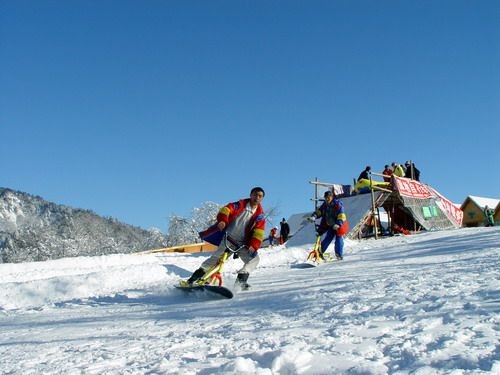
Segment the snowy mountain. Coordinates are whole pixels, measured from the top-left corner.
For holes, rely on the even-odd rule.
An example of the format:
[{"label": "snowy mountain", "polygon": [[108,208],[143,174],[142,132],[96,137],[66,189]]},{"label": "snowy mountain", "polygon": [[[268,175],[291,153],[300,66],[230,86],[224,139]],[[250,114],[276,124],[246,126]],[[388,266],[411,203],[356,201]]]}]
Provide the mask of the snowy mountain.
[{"label": "snowy mountain", "polygon": [[[297,267],[305,259],[311,245],[287,248],[281,246],[260,250],[260,264],[249,280],[252,287],[249,291],[237,292],[232,300],[212,298],[204,294],[188,295],[174,288],[179,279],[187,277],[206,258],[207,254],[120,255],[68,258],[43,262],[0,264],[0,374],[255,374],[262,375],[307,374],[500,374],[500,227],[449,230],[375,240],[347,241],[345,259],[308,270]],[[225,284],[231,289],[242,261],[231,259],[227,264],[223,276]]]},{"label": "snowy mountain", "polygon": [[49,202],[39,197],[5,188],[0,188],[0,263],[15,262],[37,261],[74,256],[95,255],[119,253],[127,253],[162,247],[165,242],[164,236],[158,231],[148,231],[119,222],[111,218],[103,218],[88,210],[75,209]]}]

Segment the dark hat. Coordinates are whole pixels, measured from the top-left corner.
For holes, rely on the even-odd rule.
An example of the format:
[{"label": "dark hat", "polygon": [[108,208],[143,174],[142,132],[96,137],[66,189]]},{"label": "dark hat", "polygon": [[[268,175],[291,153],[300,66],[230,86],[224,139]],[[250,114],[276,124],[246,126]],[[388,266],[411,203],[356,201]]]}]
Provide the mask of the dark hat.
[{"label": "dark hat", "polygon": [[324,193],[324,196],[325,198],[329,196],[333,196],[333,195],[332,191],[328,190]]}]

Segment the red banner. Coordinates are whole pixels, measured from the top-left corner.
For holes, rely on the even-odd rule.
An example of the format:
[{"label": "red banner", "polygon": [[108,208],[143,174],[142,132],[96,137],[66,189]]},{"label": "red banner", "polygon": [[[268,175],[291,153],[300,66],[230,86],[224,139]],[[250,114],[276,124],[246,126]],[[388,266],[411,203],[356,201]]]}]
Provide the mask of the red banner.
[{"label": "red banner", "polygon": [[455,222],[455,223],[459,228],[461,226],[463,218],[463,212],[451,202],[435,190],[417,181],[406,178],[397,177],[393,175],[396,187],[400,195],[412,198],[425,199],[432,197],[438,198],[437,203],[441,209],[446,212],[448,217]]},{"label": "red banner", "polygon": [[434,189],[432,189],[435,194],[440,198],[439,204],[441,209],[447,212],[449,216],[450,217],[454,220],[458,227],[462,226],[463,216],[463,211],[442,195]]},{"label": "red banner", "polygon": [[396,189],[397,189],[400,195],[409,197],[413,198],[424,199],[434,196],[428,188],[423,184],[418,181],[406,178],[398,177],[393,175],[394,180],[396,185]]}]

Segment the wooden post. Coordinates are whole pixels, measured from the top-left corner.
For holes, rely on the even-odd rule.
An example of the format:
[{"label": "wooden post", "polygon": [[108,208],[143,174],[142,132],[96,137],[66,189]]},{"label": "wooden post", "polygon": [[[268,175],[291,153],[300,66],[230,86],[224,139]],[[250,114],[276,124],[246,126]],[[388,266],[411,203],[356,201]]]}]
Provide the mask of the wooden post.
[{"label": "wooden post", "polygon": [[393,203],[391,208],[389,209],[392,211],[388,212],[388,228],[387,228],[390,235],[394,234],[393,233],[392,226],[392,215],[394,211],[394,203]]},{"label": "wooden post", "polygon": [[318,183],[318,179],[316,176],[315,180],[316,184],[315,182],[315,190],[314,203],[315,207],[314,208],[314,213],[317,209],[318,203],[318,186],[317,181]]},{"label": "wooden post", "polygon": [[[376,208],[377,216],[377,220],[376,224],[378,229],[382,228],[380,214],[380,208],[378,207]],[[383,233],[379,233],[382,235],[383,235]],[[380,227],[377,226],[380,224]]]},{"label": "wooden post", "polygon": [[372,223],[374,223],[374,229],[375,239],[378,239],[378,226],[376,222],[377,218],[376,217],[376,211],[374,194],[372,184],[372,176],[370,171],[369,173],[370,187],[370,191],[372,203]]},{"label": "wooden post", "polygon": [[[413,181],[414,179],[414,171],[413,164],[412,160],[409,160],[410,166],[409,165],[410,171],[410,176]],[[417,224],[415,220],[413,218],[414,223],[413,230],[415,233],[417,230]]]}]

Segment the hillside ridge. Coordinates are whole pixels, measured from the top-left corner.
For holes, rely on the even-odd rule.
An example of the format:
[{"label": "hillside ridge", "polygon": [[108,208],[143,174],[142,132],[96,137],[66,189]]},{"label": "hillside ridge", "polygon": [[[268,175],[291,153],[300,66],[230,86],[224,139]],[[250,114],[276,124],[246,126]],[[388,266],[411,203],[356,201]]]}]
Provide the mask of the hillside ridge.
[{"label": "hillside ridge", "polygon": [[166,240],[165,235],[156,230],[147,230],[121,222],[114,218],[100,216],[90,210],[75,208],[47,201],[41,197],[7,188],[0,187],[0,263],[14,263],[34,261],[41,261],[66,257],[103,255],[117,253],[128,253],[146,250],[165,246]]}]

